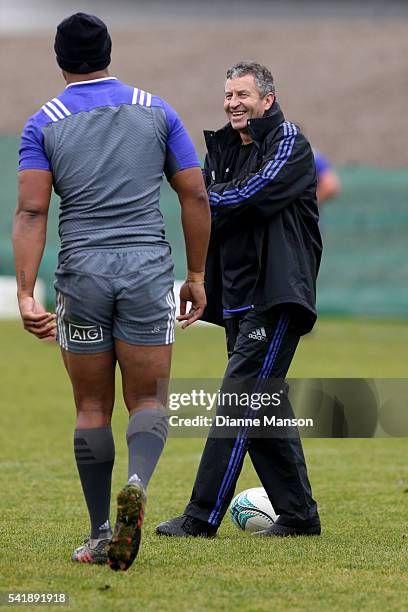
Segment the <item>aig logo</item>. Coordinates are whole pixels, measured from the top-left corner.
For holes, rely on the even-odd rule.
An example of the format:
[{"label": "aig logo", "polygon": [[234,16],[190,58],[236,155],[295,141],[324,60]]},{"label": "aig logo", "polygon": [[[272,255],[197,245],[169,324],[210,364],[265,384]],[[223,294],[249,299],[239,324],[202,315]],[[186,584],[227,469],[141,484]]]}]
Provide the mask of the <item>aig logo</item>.
[{"label": "aig logo", "polygon": [[69,341],[77,343],[89,343],[102,342],[103,338],[102,326],[82,326],[76,325],[69,323]]}]

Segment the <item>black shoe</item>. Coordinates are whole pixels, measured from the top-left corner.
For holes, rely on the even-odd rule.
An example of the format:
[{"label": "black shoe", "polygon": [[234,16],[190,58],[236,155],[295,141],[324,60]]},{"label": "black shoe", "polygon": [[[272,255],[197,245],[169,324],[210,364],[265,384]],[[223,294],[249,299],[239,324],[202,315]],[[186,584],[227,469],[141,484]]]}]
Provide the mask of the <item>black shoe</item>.
[{"label": "black shoe", "polygon": [[112,538],[107,550],[108,563],[114,571],[120,570],[125,571],[130,567],[137,555],[140,546],[141,538],[141,529],[143,521],[146,499],[146,495],[143,486],[138,483],[126,485],[120,492],[118,496],[117,507],[117,518]]},{"label": "black shoe", "polygon": [[321,534],[321,525],[319,519],[309,521],[305,521],[301,523],[295,523],[291,520],[287,521],[291,524],[285,524],[285,518],[281,515],[274,524],[267,529],[253,533],[254,536],[274,536],[279,537],[302,536],[316,536]]},{"label": "black shoe", "polygon": [[213,526],[206,522],[196,518],[187,515],[183,515],[169,520],[158,525],[156,529],[156,534],[160,535],[180,537],[201,537],[208,538],[215,537],[217,531],[217,527]]}]

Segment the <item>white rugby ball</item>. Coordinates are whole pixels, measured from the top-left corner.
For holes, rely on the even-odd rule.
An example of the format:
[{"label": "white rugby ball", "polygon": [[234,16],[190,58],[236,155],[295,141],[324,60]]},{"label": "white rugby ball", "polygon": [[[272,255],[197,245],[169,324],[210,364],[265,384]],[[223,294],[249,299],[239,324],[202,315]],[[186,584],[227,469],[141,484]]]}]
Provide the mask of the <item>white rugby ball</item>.
[{"label": "white rugby ball", "polygon": [[246,490],[238,494],[233,500],[230,507],[231,518],[234,524],[240,529],[251,533],[269,528],[278,518],[266,493],[264,488],[260,487],[254,487]]}]

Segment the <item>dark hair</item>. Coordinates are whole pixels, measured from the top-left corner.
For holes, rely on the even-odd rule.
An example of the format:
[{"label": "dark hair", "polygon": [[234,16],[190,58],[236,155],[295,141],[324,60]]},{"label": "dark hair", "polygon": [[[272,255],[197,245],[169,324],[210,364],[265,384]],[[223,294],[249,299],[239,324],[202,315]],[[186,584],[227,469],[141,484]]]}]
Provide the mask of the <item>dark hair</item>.
[{"label": "dark hair", "polygon": [[237,63],[227,70],[227,79],[239,78],[248,74],[252,75],[261,97],[265,97],[269,92],[275,94],[275,86],[273,77],[270,71],[264,66],[255,62],[240,62]]}]

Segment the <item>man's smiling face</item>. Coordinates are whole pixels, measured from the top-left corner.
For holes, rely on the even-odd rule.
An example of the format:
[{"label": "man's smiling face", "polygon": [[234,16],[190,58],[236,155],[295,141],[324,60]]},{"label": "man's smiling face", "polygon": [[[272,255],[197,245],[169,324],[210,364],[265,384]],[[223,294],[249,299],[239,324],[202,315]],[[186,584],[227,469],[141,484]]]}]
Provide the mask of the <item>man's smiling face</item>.
[{"label": "man's smiling face", "polygon": [[262,117],[266,111],[270,108],[274,100],[274,96],[271,92],[262,98],[256,85],[254,78],[252,74],[248,74],[243,76],[231,79],[227,79],[225,86],[224,108],[233,129],[243,132],[247,131],[247,123],[249,119]]}]

